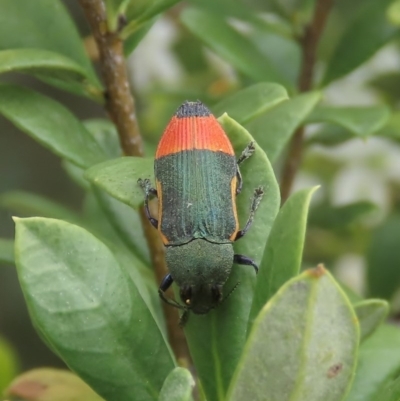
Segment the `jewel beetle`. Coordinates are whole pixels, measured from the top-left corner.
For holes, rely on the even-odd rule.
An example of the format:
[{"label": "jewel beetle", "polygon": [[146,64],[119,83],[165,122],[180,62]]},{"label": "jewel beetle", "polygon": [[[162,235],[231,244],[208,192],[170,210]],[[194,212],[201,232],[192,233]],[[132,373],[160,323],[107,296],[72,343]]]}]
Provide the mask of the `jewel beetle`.
[{"label": "jewel beetle", "polygon": [[[244,236],[250,227],[264,192],[261,187],[255,189],[247,222],[243,229],[239,229],[236,199],[242,188],[242,179],[238,165],[254,154],[254,143],[249,144],[237,160],[232,145],[218,121],[203,103],[186,101],[180,106],[163,133],[156,152],[154,167],[156,188],[152,187],[150,181],[139,179],[139,183],[145,194],[145,210],[147,217],[153,226],[158,229],[166,249],[166,261],[169,272],[163,280],[159,288],[159,295],[164,301],[173,306],[184,310],[180,324],[184,324],[190,311],[196,314],[205,314],[223,301],[223,287],[229,277],[233,263],[252,266],[257,273],[258,268],[254,261],[247,256],[234,254],[233,242]],[[182,304],[166,297],[165,292],[174,281],[178,285]],[[151,196],[158,197],[158,220],[151,216],[148,203]]]}]

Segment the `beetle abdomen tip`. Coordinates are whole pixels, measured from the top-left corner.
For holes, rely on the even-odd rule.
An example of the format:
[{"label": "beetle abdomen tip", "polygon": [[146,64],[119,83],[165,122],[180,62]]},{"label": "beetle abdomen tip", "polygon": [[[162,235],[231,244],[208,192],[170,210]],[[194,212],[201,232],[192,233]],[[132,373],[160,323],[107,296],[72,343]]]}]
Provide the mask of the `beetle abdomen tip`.
[{"label": "beetle abdomen tip", "polygon": [[196,117],[206,117],[211,115],[211,113],[209,109],[200,101],[195,102],[185,101],[178,109],[175,115],[176,115],[177,118]]}]

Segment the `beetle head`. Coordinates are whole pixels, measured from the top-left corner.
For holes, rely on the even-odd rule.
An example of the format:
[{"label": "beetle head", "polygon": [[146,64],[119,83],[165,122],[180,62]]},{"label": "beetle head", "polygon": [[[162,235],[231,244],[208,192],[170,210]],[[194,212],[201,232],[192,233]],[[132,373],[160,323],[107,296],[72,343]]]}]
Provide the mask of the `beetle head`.
[{"label": "beetle head", "polygon": [[222,301],[222,289],[229,276],[233,262],[233,248],[231,243],[226,243],[222,244],[209,242],[203,239],[196,239],[183,245],[167,247],[166,254],[166,259],[168,268],[175,282],[180,288],[180,296],[185,308],[192,311],[197,314],[205,314],[211,309],[215,308]]}]

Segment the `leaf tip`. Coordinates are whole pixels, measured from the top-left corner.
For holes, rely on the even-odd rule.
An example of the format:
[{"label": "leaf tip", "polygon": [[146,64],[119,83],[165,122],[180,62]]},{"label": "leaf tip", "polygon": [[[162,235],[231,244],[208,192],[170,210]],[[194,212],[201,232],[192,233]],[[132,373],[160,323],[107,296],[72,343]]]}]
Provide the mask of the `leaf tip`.
[{"label": "leaf tip", "polygon": [[320,278],[327,273],[325,266],[321,263],[317,265],[317,267],[312,269],[308,269],[307,272],[308,276],[312,277],[313,278],[318,279]]}]

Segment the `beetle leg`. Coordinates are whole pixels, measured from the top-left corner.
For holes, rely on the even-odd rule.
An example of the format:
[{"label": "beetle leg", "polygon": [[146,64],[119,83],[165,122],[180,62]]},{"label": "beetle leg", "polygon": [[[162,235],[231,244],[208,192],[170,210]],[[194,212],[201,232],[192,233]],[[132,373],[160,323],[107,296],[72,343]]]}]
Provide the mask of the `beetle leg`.
[{"label": "beetle leg", "polygon": [[237,162],[238,165],[247,159],[252,156],[252,155],[255,151],[255,142],[253,141],[251,141],[246,147],[241,154]]},{"label": "beetle leg", "polygon": [[250,214],[247,222],[245,226],[242,230],[238,231],[235,237],[234,241],[238,240],[239,239],[244,236],[251,226],[255,215],[255,213],[259,205],[264,194],[264,191],[262,187],[259,187],[254,190],[254,194],[250,211]]},{"label": "beetle leg", "polygon": [[253,266],[254,270],[255,268],[256,273],[258,273],[258,267],[254,261],[250,258],[246,256],[238,254],[235,254],[234,257],[234,263],[242,265],[246,265]]},{"label": "beetle leg", "polygon": [[187,309],[182,305],[181,305],[177,302],[167,297],[166,297],[165,293],[173,283],[173,279],[171,275],[172,274],[167,274],[162,281],[159,288],[158,292],[161,299],[168,304],[175,307],[179,309]]},{"label": "beetle leg", "polygon": [[157,229],[158,227],[158,220],[152,217],[149,208],[149,204],[148,204],[150,196],[156,196],[157,198],[157,191],[155,188],[151,187],[151,184],[149,179],[140,180],[139,178],[138,183],[144,192],[145,194],[145,199],[144,203],[146,216],[152,225]]},{"label": "beetle leg", "polygon": [[237,180],[236,194],[240,193],[242,189],[242,178],[241,173],[238,165],[247,159],[253,154],[255,150],[254,141],[251,141],[243,151],[237,161],[237,170],[236,174]]}]

